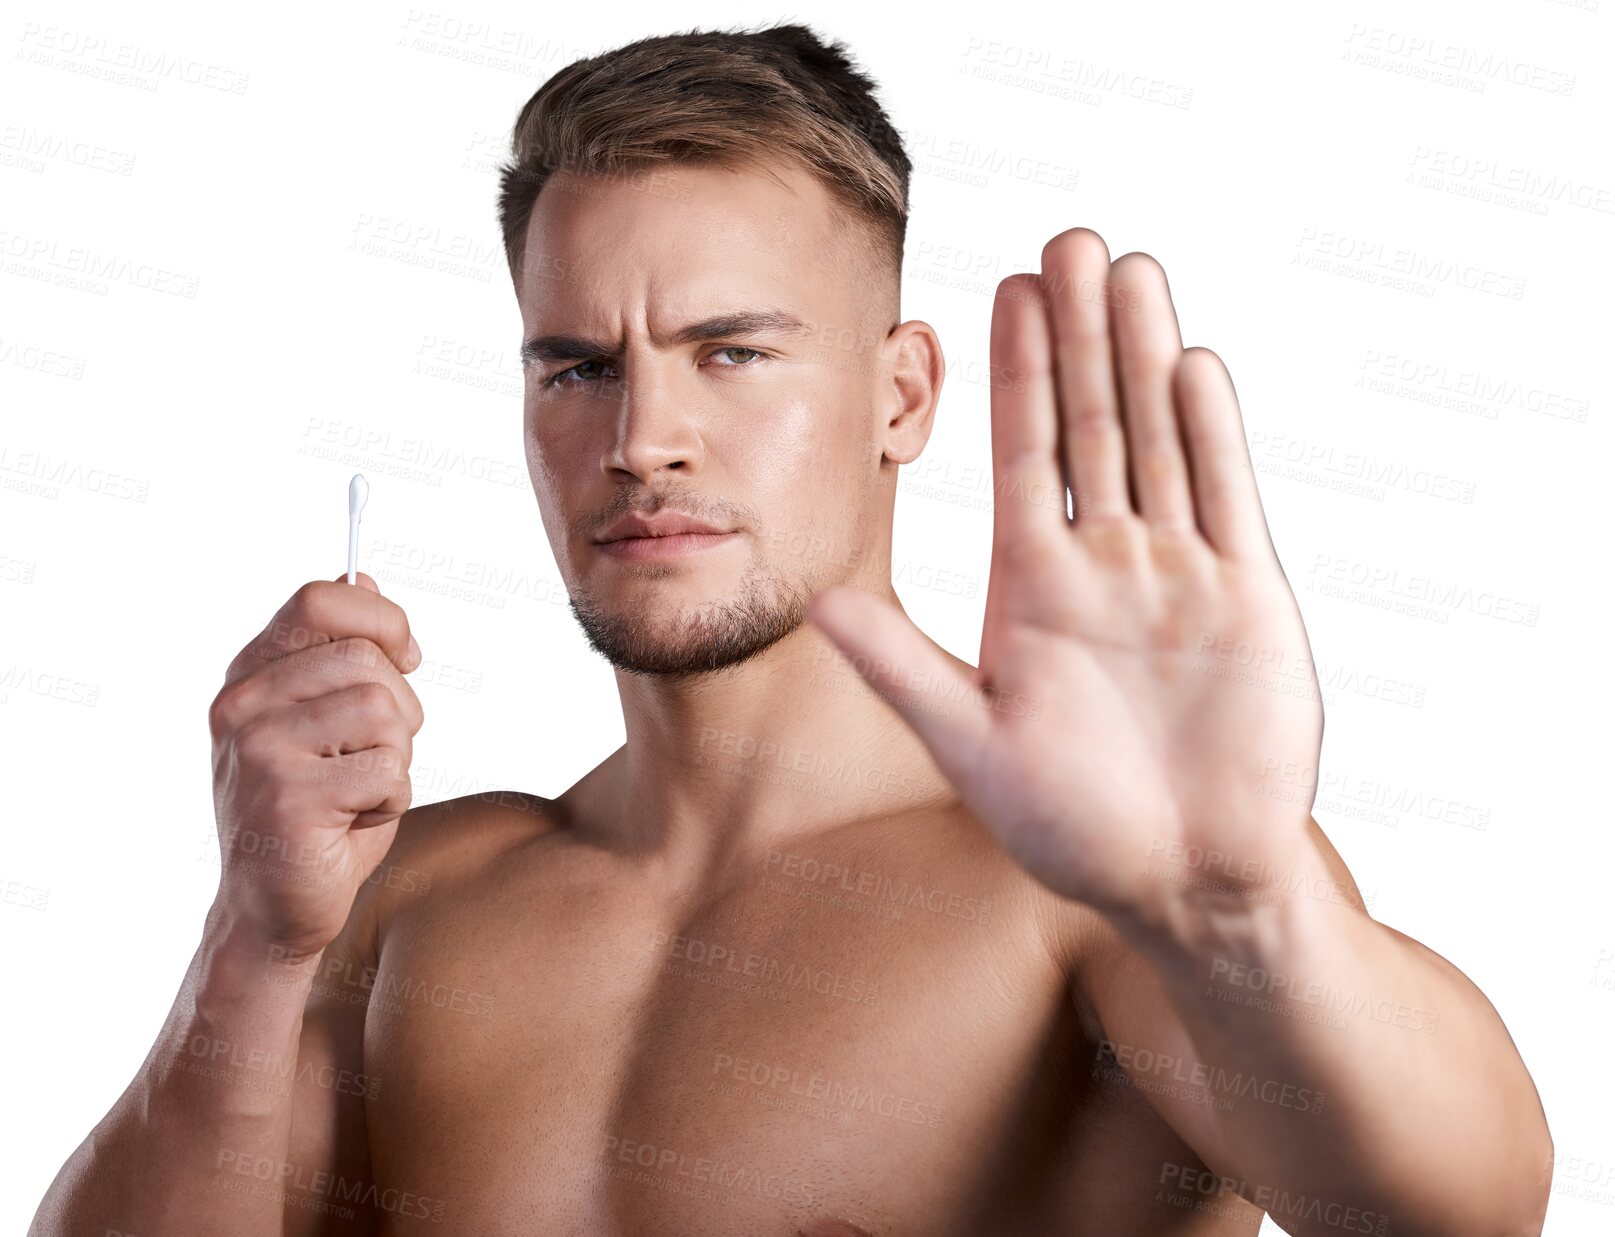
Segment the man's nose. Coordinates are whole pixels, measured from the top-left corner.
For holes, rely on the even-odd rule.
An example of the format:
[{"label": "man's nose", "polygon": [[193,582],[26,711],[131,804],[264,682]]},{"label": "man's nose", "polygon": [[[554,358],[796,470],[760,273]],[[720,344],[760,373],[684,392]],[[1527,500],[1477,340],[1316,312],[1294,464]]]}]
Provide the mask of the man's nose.
[{"label": "man's nose", "polygon": [[694,414],[699,398],[693,375],[686,381],[677,372],[677,363],[670,359],[640,364],[619,380],[613,430],[602,454],[602,470],[617,481],[625,472],[648,484],[659,470],[691,475],[700,470],[702,447],[698,421]]}]

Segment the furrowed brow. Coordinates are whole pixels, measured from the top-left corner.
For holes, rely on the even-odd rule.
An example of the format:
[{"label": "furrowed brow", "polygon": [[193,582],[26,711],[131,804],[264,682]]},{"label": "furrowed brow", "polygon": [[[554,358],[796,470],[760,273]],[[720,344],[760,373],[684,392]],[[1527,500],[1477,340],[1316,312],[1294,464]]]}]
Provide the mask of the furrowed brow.
[{"label": "furrowed brow", "polygon": [[[798,336],[811,333],[812,328],[791,314],[773,310],[743,310],[718,315],[680,328],[671,335],[669,344],[678,345],[717,339],[763,335]],[[563,334],[553,334],[528,339],[521,344],[520,354],[523,364],[546,363],[614,355],[621,350],[622,344]]]},{"label": "furrowed brow", "polygon": [[684,327],[674,333],[671,342],[675,345],[729,337],[764,335],[795,336],[811,333],[811,328],[793,315],[782,311],[768,310],[743,310],[720,315]]}]

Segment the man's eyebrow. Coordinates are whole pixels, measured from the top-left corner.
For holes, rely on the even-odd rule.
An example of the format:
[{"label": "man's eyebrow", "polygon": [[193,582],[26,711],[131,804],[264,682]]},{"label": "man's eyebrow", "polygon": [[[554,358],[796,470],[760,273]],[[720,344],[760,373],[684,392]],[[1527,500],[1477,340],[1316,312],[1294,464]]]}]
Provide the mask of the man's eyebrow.
[{"label": "man's eyebrow", "polygon": [[[669,341],[672,346],[715,339],[766,334],[787,336],[808,334],[813,329],[792,314],[776,310],[740,310],[726,313],[684,326],[673,333]],[[521,344],[520,355],[524,364],[578,359],[614,355],[621,350],[622,344],[563,334],[550,334],[526,340]]]}]

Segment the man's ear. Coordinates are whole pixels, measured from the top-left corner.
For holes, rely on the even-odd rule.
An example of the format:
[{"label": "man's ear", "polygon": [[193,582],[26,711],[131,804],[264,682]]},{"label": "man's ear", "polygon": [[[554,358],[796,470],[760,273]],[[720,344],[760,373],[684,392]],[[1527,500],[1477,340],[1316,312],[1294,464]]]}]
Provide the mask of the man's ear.
[{"label": "man's ear", "polygon": [[893,328],[881,348],[882,384],[876,398],[876,435],[884,457],[898,464],[908,464],[918,457],[929,439],[945,375],[945,363],[939,338],[927,322],[912,319]]}]

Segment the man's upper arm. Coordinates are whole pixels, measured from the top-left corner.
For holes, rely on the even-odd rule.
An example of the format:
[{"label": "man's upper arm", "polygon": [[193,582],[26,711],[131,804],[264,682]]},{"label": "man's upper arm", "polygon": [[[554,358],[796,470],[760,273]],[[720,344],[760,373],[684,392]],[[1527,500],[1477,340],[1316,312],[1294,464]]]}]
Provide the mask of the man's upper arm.
[{"label": "man's upper arm", "polygon": [[366,1067],[364,1048],[367,1010],[387,929],[407,898],[427,896],[454,867],[473,863],[483,852],[470,843],[481,825],[494,830],[514,812],[525,825],[535,819],[536,797],[514,796],[522,807],[491,812],[480,794],[413,807],[404,812],[390,851],[359,890],[343,930],[321,956],[305,1007],[293,1082],[293,1112],[285,1177],[284,1237],[371,1237],[380,1229],[379,1191],[373,1190],[366,1098],[401,1080],[377,1076]]},{"label": "man's upper arm", "polygon": [[364,1069],[364,1036],[367,1005],[377,961],[375,950],[379,883],[363,883],[343,930],[320,957],[305,1007],[293,1077],[293,1107],[286,1165],[279,1167],[285,1195],[284,1237],[370,1237],[378,1231],[378,1214],[372,1199],[365,1098],[381,1084]]}]

